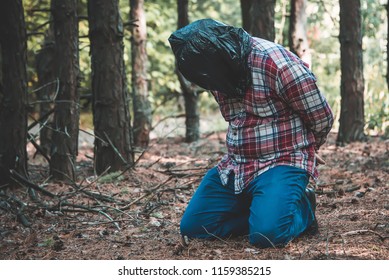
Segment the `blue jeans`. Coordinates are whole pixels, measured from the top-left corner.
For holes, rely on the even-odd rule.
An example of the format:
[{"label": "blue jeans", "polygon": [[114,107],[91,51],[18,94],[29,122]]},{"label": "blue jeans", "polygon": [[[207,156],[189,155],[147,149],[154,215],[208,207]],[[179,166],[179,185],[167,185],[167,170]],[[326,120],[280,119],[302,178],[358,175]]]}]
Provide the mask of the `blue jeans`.
[{"label": "blue jeans", "polygon": [[208,171],[191,200],[182,218],[180,228],[181,234],[193,238],[226,238],[231,236],[248,235],[250,243],[256,246],[262,247],[283,246],[306,230],[314,220],[314,213],[305,192],[309,179],[308,173],[304,170],[290,166],[275,166],[254,179],[240,194],[234,194],[234,174],[230,175],[228,186],[223,186],[216,167]]}]

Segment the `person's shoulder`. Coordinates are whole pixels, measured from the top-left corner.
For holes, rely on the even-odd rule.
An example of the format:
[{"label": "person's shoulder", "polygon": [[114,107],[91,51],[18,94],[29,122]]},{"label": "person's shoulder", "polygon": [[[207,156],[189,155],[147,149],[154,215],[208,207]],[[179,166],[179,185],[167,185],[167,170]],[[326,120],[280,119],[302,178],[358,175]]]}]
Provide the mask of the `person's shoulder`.
[{"label": "person's shoulder", "polygon": [[270,52],[273,50],[275,50],[281,47],[281,48],[283,47],[278,44],[261,38],[256,37],[252,37],[253,41],[253,48],[261,51],[266,52],[264,53]]},{"label": "person's shoulder", "polygon": [[281,45],[264,39],[260,38],[253,37],[253,53],[261,56],[268,61],[272,61],[276,67],[280,69],[289,67],[295,65],[300,65],[302,62],[297,56]]}]

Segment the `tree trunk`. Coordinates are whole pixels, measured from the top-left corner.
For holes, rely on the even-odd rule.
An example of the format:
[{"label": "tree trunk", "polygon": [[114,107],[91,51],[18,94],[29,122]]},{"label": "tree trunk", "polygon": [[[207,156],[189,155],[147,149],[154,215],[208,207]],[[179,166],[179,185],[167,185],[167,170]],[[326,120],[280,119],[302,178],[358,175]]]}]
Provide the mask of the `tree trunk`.
[{"label": "tree trunk", "polygon": [[[193,84],[184,78],[182,74],[177,70],[177,73],[180,83],[183,94],[185,104],[186,122],[186,142],[192,142],[197,141],[200,137],[200,121],[198,103],[198,95]],[[179,29],[189,24],[188,9],[188,0],[177,0],[178,24],[178,29]]]},{"label": "tree trunk", "polygon": [[148,97],[147,72],[147,61],[146,42],[147,38],[146,27],[146,20],[144,8],[144,0],[130,0],[130,20],[136,20],[136,24],[132,26],[131,48],[132,62],[132,91],[133,97],[134,119],[133,129],[134,131],[134,144],[141,147],[147,147],[149,143],[149,136],[151,129],[151,106]]},{"label": "tree trunk", "polygon": [[43,151],[47,155],[49,156],[52,142],[53,115],[48,113],[54,109],[54,104],[51,100],[55,97],[56,91],[58,85],[56,81],[57,78],[55,68],[55,42],[52,23],[49,28],[45,36],[45,39],[42,48],[36,56],[36,65],[38,80],[37,86],[39,90],[37,92],[40,103],[40,117],[47,115],[49,115],[41,120],[40,139],[40,145]]},{"label": "tree trunk", "polygon": [[387,4],[386,3],[387,19],[387,69],[386,76],[388,91],[389,89],[389,0]]},{"label": "tree trunk", "polygon": [[10,170],[15,170],[23,176],[27,177],[27,154],[26,150],[27,130],[27,87],[26,56],[27,44],[23,5],[21,0],[3,0],[0,5],[0,42],[2,54],[2,94],[0,94],[0,186],[6,184],[10,184]]},{"label": "tree trunk", "polygon": [[92,78],[93,107],[95,142],[94,156],[96,173],[100,174],[109,168],[109,172],[122,170],[133,163],[131,148],[129,104],[126,88],[126,81],[124,68],[123,49],[123,26],[119,11],[119,0],[88,0],[89,36],[91,44]]},{"label": "tree trunk", "polygon": [[78,150],[79,103],[79,96],[77,88],[79,68],[78,53],[78,30],[77,7],[77,0],[70,0],[66,1],[56,0],[52,0],[52,10],[54,26],[54,33],[56,45],[56,50],[57,72],[59,83],[58,93],[55,106],[53,139],[51,153],[51,159],[50,172],[54,179],[65,181],[75,180],[75,163]]},{"label": "tree trunk", "polygon": [[240,0],[241,6],[242,22],[242,26],[245,31],[249,33],[251,33],[251,17],[250,12],[252,4],[252,0]]},{"label": "tree trunk", "polygon": [[340,0],[340,36],[339,36],[341,47],[341,103],[340,124],[337,143],[345,143],[355,141],[364,140],[364,89],[362,41],[361,22],[361,7],[360,0]]},{"label": "tree trunk", "polygon": [[274,24],[275,4],[276,0],[253,0],[251,8],[252,28],[251,26],[252,36],[259,37],[271,41],[275,41],[275,28]]},{"label": "tree trunk", "polygon": [[307,0],[291,0],[291,9],[289,31],[289,46],[290,50],[298,56],[305,62],[311,65],[311,55],[308,42],[306,29],[306,25],[307,21],[305,12]]}]

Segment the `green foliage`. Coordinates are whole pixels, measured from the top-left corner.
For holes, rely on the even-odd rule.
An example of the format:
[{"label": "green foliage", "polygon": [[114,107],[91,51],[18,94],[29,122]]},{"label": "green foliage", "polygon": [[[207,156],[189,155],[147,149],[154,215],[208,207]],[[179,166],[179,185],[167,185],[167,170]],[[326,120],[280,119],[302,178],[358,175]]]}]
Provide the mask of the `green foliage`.
[{"label": "green foliage", "polygon": [[[361,13],[362,17],[362,30],[363,36],[365,93],[365,116],[367,133],[371,134],[384,133],[389,124],[389,106],[386,81],[384,76],[386,67],[386,62],[384,58],[386,39],[386,13],[383,5],[374,0],[363,0]],[[312,50],[312,68],[318,79],[319,86],[323,91],[332,107],[336,116],[339,116],[340,108],[340,80],[341,76],[340,67],[340,46],[338,38],[339,32],[339,4],[337,0],[328,0],[330,1],[311,2],[308,6],[308,34],[311,41],[310,46]],[[336,121],[335,126],[339,125]]]},{"label": "green foliage", "polygon": [[50,8],[50,0],[44,0],[40,1],[38,0],[32,0],[28,1],[23,1],[24,8],[25,12],[25,19],[28,39],[27,48],[28,65],[27,66],[28,83],[29,87],[35,87],[37,80],[35,62],[35,57],[36,53],[40,50],[42,45],[44,41],[44,36],[49,24],[50,16],[48,11]]},{"label": "green foliage", "polygon": [[175,73],[175,64],[174,57],[171,52],[170,46],[168,42],[168,38],[172,32],[176,29],[177,23],[176,0],[167,0],[165,1],[147,1],[145,8],[147,12],[147,23],[148,37],[147,50],[149,57],[150,66],[149,69],[150,90],[153,94],[153,102],[156,107],[161,106],[167,99],[171,99],[178,96],[180,92],[180,86]]},{"label": "green foliage", "polygon": [[119,171],[115,172],[109,173],[105,175],[98,178],[98,182],[101,183],[113,183],[118,182],[124,180],[124,176],[122,175],[122,171]]},{"label": "green foliage", "polygon": [[383,60],[387,42],[386,25],[382,23],[388,20],[383,1],[366,0],[362,2],[362,14],[363,22],[362,26],[364,35],[363,39],[364,57],[365,97],[365,115],[368,132],[373,134],[382,133],[389,138],[389,97],[385,77],[385,72],[387,60]]},{"label": "green foliage", "polygon": [[[181,94],[180,86],[175,73],[174,58],[167,39],[177,26],[177,13],[176,0],[154,0],[145,2],[148,36],[147,49],[149,60],[148,71],[150,98],[155,114],[160,115],[171,115],[183,110],[178,101]],[[384,6],[387,0],[362,0],[362,17],[364,58],[365,94],[365,114],[368,132],[381,133],[389,126],[389,103],[385,78],[386,61],[384,54],[386,50],[386,14]],[[319,86],[325,94],[336,114],[340,111],[340,45],[338,40],[339,30],[339,0],[329,0],[327,1],[308,1],[307,12],[307,28],[312,54],[312,68],[318,79]],[[43,24],[51,19],[49,13],[35,10],[50,9],[50,0],[25,0],[24,3],[28,33],[39,32],[28,37],[28,69],[30,92],[34,88],[37,80],[35,69],[35,56],[41,47],[48,25]],[[241,26],[241,18],[240,1],[232,0],[189,0],[189,18],[191,22],[201,18],[213,18],[235,26]],[[90,93],[90,62],[88,32],[88,23],[86,19],[80,19],[79,27],[80,31],[80,67],[81,77],[80,86],[83,93]],[[276,1],[275,23],[276,27],[276,41],[285,45],[287,44],[288,21],[286,14],[289,8],[289,0]],[[200,98],[201,111],[207,114],[217,111],[217,104],[209,93],[203,92]],[[129,84],[131,79],[130,31],[126,29],[124,38],[125,50],[125,61]],[[129,21],[129,1],[120,1],[121,15],[124,23]],[[87,15],[86,6],[86,0],[79,0],[79,13],[82,17]]]}]

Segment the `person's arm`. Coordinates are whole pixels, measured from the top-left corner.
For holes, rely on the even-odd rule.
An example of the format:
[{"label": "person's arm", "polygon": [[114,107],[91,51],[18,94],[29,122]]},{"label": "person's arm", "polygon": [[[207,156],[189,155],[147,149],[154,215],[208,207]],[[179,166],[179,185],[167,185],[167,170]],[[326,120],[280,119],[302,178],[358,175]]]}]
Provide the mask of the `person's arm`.
[{"label": "person's arm", "polygon": [[317,151],[326,140],[326,138],[332,127],[334,121],[332,112],[325,98],[321,93],[316,84],[316,79],[312,72],[301,64],[295,63],[285,65],[285,66],[279,70],[277,77],[277,84],[279,93],[284,100],[289,104],[293,111],[297,113],[308,128],[314,135],[316,142],[316,149]]}]

